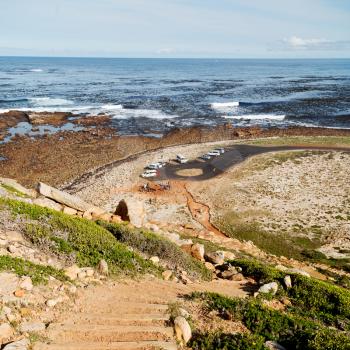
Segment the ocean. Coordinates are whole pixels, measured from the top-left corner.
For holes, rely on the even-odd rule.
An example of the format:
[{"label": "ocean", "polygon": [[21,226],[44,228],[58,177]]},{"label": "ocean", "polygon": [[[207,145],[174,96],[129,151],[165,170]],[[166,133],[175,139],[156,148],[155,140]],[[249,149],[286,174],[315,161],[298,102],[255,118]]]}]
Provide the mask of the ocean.
[{"label": "ocean", "polygon": [[148,134],[152,132],[160,134],[176,127],[203,126],[212,126],[228,123],[237,126],[246,126],[257,125],[264,127],[284,127],[293,125],[350,128],[350,59],[289,60],[251,59],[129,59],[0,57],[0,113],[13,109],[29,111],[69,111],[89,115],[104,113],[112,116],[112,123],[121,134]]}]

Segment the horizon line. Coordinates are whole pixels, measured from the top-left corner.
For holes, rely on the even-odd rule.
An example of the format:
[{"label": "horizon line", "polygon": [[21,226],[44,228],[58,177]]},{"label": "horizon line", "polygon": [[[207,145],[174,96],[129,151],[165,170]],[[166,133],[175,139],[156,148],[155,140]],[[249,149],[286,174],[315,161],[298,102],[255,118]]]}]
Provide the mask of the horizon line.
[{"label": "horizon line", "polygon": [[177,59],[182,60],[190,59],[195,60],[248,60],[307,60],[339,60],[350,59],[350,57],[168,57],[136,56],[138,57],[133,56],[129,57],[130,56],[59,56],[37,55],[0,55],[0,58],[66,58],[89,59],[166,59],[173,60]]}]

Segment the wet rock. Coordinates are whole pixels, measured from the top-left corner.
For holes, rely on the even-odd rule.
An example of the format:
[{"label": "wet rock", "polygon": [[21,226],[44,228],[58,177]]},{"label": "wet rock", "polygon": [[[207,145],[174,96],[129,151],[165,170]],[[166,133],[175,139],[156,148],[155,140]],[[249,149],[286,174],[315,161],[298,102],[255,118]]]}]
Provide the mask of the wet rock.
[{"label": "wet rock", "polygon": [[204,260],[205,249],[203,244],[195,243],[197,244],[193,244],[191,248],[191,255],[196,259],[201,261],[205,261]]},{"label": "wet rock", "polygon": [[264,294],[272,293],[274,296],[277,293],[278,289],[278,284],[275,282],[270,282],[272,283],[268,283],[261,286],[258,291],[260,293],[266,293]]},{"label": "wet rock", "polygon": [[97,271],[102,275],[108,275],[108,265],[107,263],[103,258],[99,263],[97,267]]},{"label": "wet rock", "polygon": [[182,343],[186,345],[191,338],[192,336],[191,328],[189,324],[186,319],[183,316],[179,316],[175,318],[174,323],[175,331],[177,339],[180,343]]}]

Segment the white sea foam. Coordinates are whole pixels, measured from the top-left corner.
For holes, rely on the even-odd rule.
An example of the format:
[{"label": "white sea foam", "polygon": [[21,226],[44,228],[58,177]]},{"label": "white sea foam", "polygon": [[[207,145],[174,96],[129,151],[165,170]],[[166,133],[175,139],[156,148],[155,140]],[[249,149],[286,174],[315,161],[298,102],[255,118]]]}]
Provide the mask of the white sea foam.
[{"label": "white sea foam", "polygon": [[211,103],[211,108],[218,110],[225,110],[230,109],[234,107],[238,107],[239,106],[239,102],[238,101],[235,101],[231,102],[221,102]]},{"label": "white sea foam", "polygon": [[160,119],[170,119],[178,117],[177,115],[173,115],[167,114],[159,110],[145,109],[131,109],[123,108],[118,111],[115,111],[111,114],[113,115],[113,119],[122,119],[139,118],[143,117],[145,118],[162,120]]},{"label": "white sea foam", "polygon": [[285,119],[285,115],[264,114],[257,114],[255,115],[247,115],[231,116],[227,115],[222,117],[226,119],[247,120],[267,120],[265,119],[272,120],[279,120],[281,121]]},{"label": "white sea foam", "polygon": [[116,110],[120,110],[124,108],[123,107],[121,104],[114,105],[116,104],[107,104],[102,106],[101,107],[101,108],[108,111],[108,110],[112,111]]},{"label": "white sea foam", "polygon": [[31,72],[43,72],[43,70],[41,69],[30,69]]},{"label": "white sea foam", "polygon": [[42,107],[57,106],[73,105],[74,103],[75,102],[66,99],[60,98],[40,97],[36,97],[38,98],[30,98],[28,99],[30,103],[34,106]]}]

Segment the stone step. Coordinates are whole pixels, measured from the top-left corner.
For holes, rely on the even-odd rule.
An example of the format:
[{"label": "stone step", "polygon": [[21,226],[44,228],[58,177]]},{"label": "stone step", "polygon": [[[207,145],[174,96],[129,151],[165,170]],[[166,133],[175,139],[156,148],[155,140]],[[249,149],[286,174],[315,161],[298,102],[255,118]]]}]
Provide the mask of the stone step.
[{"label": "stone step", "polygon": [[82,342],[72,343],[57,343],[47,344],[39,343],[35,344],[33,350],[159,350],[177,350],[178,348],[176,341],[142,341],[138,342],[134,341],[129,342],[124,342],[94,343],[86,343]]},{"label": "stone step", "polygon": [[164,313],[168,311],[168,305],[162,304],[149,304],[143,303],[127,302],[122,303],[116,303],[112,304],[107,307],[102,307],[98,309],[95,308],[87,311],[87,312],[95,314],[99,314],[103,315],[112,313],[114,314],[150,314],[159,313],[163,312]]},{"label": "stone step", "polygon": [[126,342],[135,341],[156,341],[163,340],[161,341],[170,340],[173,336],[174,332],[172,327],[150,326],[114,326],[110,327],[103,325],[79,325],[72,328],[72,326],[68,327],[58,325],[58,327],[49,327],[48,333],[49,337],[55,339],[59,338],[63,341],[71,341],[100,342],[117,342],[122,341]]},{"label": "stone step", "polygon": [[116,316],[112,316],[104,315],[102,318],[100,315],[92,314],[85,314],[77,317],[71,324],[64,323],[63,326],[78,327],[83,324],[117,326],[120,325],[164,325],[169,319],[169,314],[123,314]]}]

